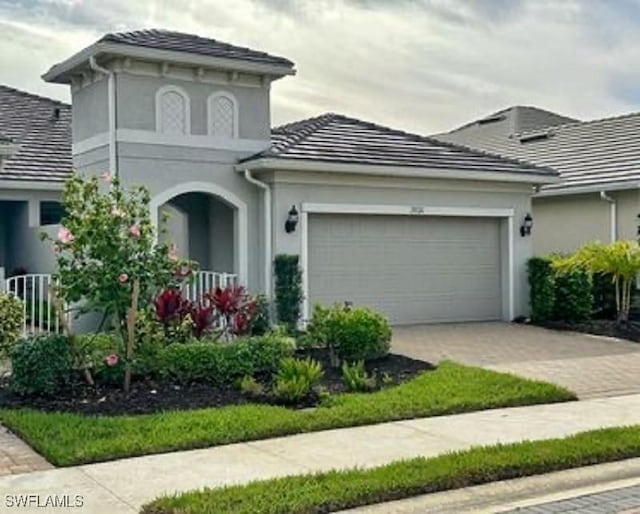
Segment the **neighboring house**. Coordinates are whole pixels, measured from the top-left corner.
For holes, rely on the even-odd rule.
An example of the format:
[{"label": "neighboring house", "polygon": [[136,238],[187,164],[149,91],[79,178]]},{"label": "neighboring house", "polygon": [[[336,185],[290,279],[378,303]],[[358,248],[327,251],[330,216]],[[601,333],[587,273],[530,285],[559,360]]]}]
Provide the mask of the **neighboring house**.
[{"label": "neighboring house", "polygon": [[569,252],[590,241],[610,242],[619,239],[636,239],[638,235],[638,218],[640,211],[640,113],[590,121],[580,121],[531,107],[516,106],[498,112],[443,134],[433,136],[440,140],[552,168],[560,173],[561,180],[554,184],[543,185],[532,200],[534,221],[533,238],[535,253]]},{"label": "neighboring house", "polygon": [[[287,59],[186,34],[154,30],[109,35],[47,71],[45,81],[71,85],[73,114],[72,147],[74,167],[84,174],[112,170],[125,184],[142,183],[151,191],[152,218],[157,222],[162,211],[172,213],[169,230],[183,255],[198,260],[203,269],[236,274],[251,290],[271,294],[273,257],[279,253],[299,254],[303,275],[305,318],[314,303],[349,302],[374,306],[386,312],[395,323],[508,319],[528,313],[526,263],[532,252],[531,238],[520,235],[520,228],[531,207],[530,198],[534,187],[556,182],[555,171],[485,154],[332,113],[270,129],[270,83],[295,72]],[[32,176],[13,177],[5,183],[29,185],[37,195]],[[41,183],[59,187],[61,178],[43,174]],[[0,194],[5,194],[4,180],[0,180]]]},{"label": "neighboring house", "polygon": [[42,246],[39,235],[43,229],[48,230],[59,221],[61,214],[59,201],[63,181],[72,171],[71,140],[71,107],[66,104],[0,85],[0,275],[19,269],[25,269],[30,272],[51,272],[54,268],[53,253]]}]

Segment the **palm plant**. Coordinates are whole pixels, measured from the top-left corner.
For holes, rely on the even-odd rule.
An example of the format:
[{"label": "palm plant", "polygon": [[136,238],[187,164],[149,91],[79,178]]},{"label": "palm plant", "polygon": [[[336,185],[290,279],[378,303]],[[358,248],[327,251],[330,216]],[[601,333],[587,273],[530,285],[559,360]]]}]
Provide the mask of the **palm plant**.
[{"label": "palm plant", "polygon": [[555,267],[561,270],[567,270],[582,266],[586,268],[592,273],[599,273],[611,276],[615,287],[617,322],[627,322],[629,318],[629,313],[631,306],[631,296],[632,288],[637,276],[640,272],[640,246],[637,241],[621,240],[607,245],[598,242],[585,245],[572,256],[559,259],[554,263]]}]

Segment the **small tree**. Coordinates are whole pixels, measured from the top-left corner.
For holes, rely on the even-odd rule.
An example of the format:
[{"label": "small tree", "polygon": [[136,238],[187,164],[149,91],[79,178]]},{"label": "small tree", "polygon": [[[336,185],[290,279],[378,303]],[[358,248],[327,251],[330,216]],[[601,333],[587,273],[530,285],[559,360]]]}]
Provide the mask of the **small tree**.
[{"label": "small tree", "polygon": [[606,245],[599,243],[590,243],[584,246],[573,255],[563,259],[559,259],[554,265],[557,269],[564,270],[573,269],[583,266],[594,274],[600,273],[611,276],[615,287],[617,322],[628,322],[631,305],[631,295],[634,282],[640,271],[640,246],[636,241],[622,240]]},{"label": "small tree", "polygon": [[[66,213],[56,240],[44,234],[43,238],[52,240],[57,259],[59,284],[57,294],[68,304],[82,302],[84,311],[102,311],[105,320],[110,320],[126,341],[131,341],[131,305],[143,307],[149,305],[156,294],[165,287],[176,285],[185,275],[184,270],[188,263],[179,261],[173,248],[167,245],[157,244],[149,210],[150,196],[145,187],[135,187],[128,190],[122,187],[118,179],[105,174],[101,181],[96,177],[84,179],[76,175],[67,181],[63,195],[63,201]],[[133,349],[128,352],[127,359],[132,358]]]}]

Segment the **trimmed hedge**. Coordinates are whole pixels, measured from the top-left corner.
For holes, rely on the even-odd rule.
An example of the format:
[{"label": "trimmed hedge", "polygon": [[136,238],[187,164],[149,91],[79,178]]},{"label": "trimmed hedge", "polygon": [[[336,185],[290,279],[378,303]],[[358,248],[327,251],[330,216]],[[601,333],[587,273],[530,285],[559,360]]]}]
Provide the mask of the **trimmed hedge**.
[{"label": "trimmed hedge", "polygon": [[592,315],[594,306],[593,279],[587,270],[579,268],[568,271],[558,272],[553,268],[553,256],[535,257],[528,261],[528,274],[530,289],[531,320],[535,322],[558,320],[573,322],[588,320]]},{"label": "trimmed hedge", "polygon": [[22,395],[31,395],[52,396],[69,387],[71,383],[73,370],[73,348],[70,339],[63,335],[46,335],[20,341],[14,347],[11,353],[12,372],[10,386],[15,393]]},{"label": "trimmed hedge", "polygon": [[553,314],[555,299],[555,285],[554,276],[551,259],[547,257],[533,257],[527,262],[530,293],[531,320],[535,322],[550,320]]},{"label": "trimmed hedge", "polygon": [[302,287],[302,274],[299,265],[299,259],[298,255],[292,255],[280,254],[275,257],[274,262],[275,286],[275,298],[277,318],[278,322],[287,326],[290,331],[294,332],[301,315],[300,307],[303,296]]},{"label": "trimmed hedge", "polygon": [[593,281],[590,273],[586,269],[577,268],[566,272],[556,273],[555,278],[555,297],[553,313],[553,318],[559,320],[578,322],[587,320],[591,317],[593,310]]},{"label": "trimmed hedge", "polygon": [[289,338],[272,335],[265,336],[253,337],[231,343],[194,342],[185,344],[175,343],[164,348],[159,358],[160,364],[160,373],[167,378],[183,383],[202,382],[217,385],[223,385],[232,383],[247,375],[253,376],[258,373],[274,373],[278,368],[282,359],[292,354],[296,344]]}]

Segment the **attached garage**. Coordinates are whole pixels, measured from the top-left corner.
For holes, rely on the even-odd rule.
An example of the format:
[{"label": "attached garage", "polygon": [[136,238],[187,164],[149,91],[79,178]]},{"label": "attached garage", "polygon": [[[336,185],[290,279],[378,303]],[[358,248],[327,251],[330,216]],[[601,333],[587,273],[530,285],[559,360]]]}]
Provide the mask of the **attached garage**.
[{"label": "attached garage", "polygon": [[302,279],[302,323],[310,319],[314,305],[348,302],[380,309],[395,325],[495,320],[509,321],[529,313],[527,262],[533,253],[529,227],[533,188],[557,181],[556,172],[522,162],[505,159],[341,115],[329,114],[282,126],[272,132],[273,146],[237,167],[248,178],[262,179],[265,198],[264,239],[269,249],[264,264],[267,285],[272,283],[273,257],[279,254],[298,255]]},{"label": "attached garage", "polygon": [[308,291],[310,305],[348,302],[374,307],[386,313],[394,324],[491,320],[503,318],[503,274],[505,262],[501,233],[501,218],[490,217],[390,215],[309,213],[308,218]]}]

